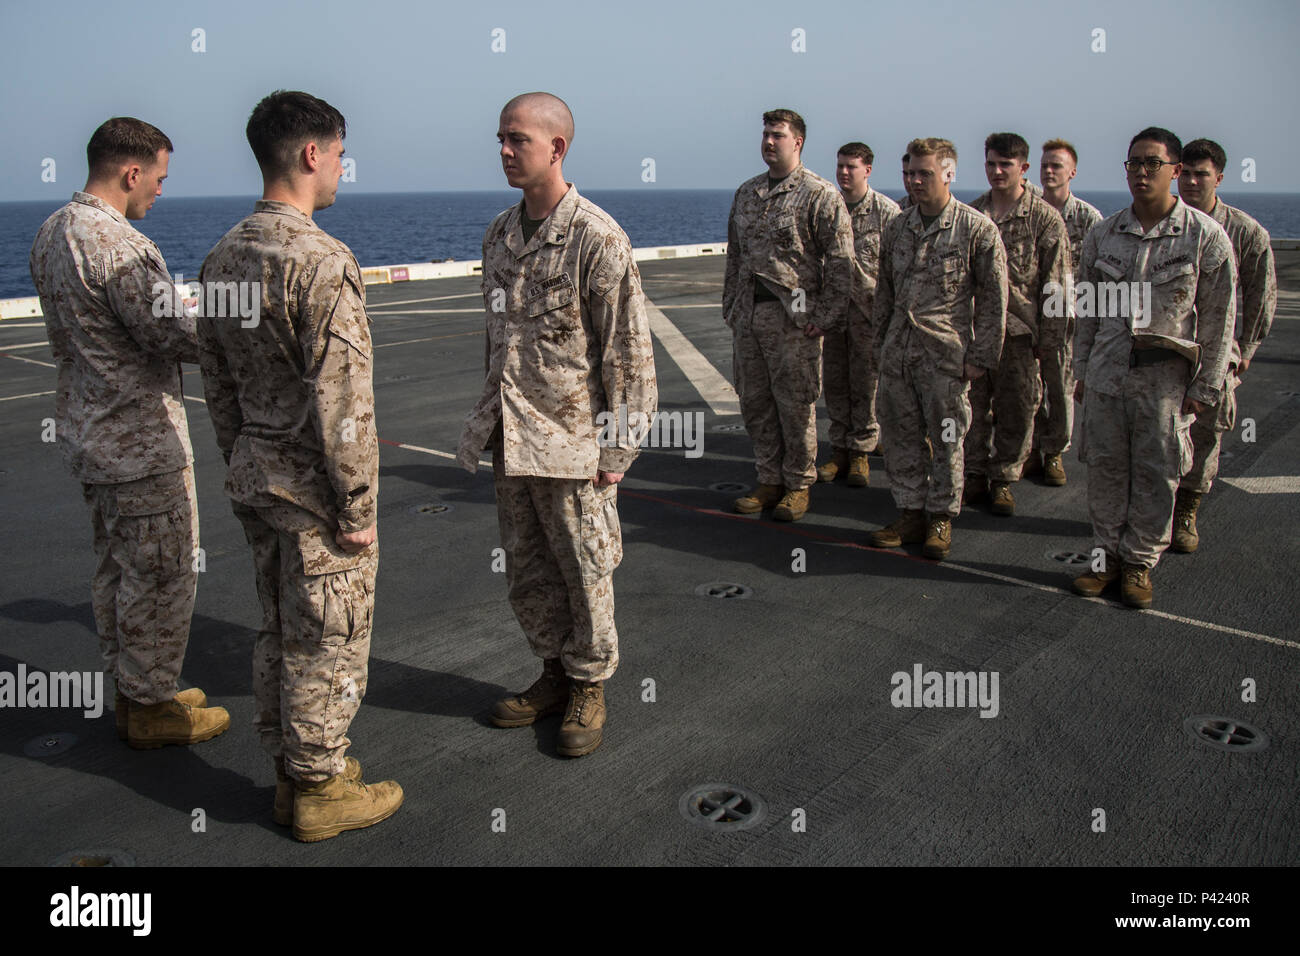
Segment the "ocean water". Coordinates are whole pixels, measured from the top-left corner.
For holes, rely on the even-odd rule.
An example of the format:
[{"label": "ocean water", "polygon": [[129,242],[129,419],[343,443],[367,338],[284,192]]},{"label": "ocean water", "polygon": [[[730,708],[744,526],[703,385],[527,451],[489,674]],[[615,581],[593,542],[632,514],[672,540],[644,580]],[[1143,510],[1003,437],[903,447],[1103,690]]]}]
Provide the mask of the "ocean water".
[{"label": "ocean water", "polygon": [[[494,215],[521,198],[517,190],[372,195],[342,191],[335,205],[315,215],[320,226],[349,245],[363,266],[480,258],[482,235]],[[636,247],[725,241],[732,190],[667,190],[649,187],[643,189],[582,192],[619,221]],[[164,193],[147,217],[134,225],[158,244],[172,272],[194,280],[208,251],[228,229],[251,211],[255,197],[170,198]],[[35,295],[28,269],[29,247],[42,222],[69,197],[47,201],[0,203],[0,299]],[[1275,237],[1300,237],[1300,194],[1224,193],[1224,200],[1254,216]],[[1078,191],[1078,195],[1109,216],[1130,202],[1127,192]],[[969,202],[983,190],[956,190],[957,198]],[[886,194],[897,199],[902,190],[885,188]]]}]

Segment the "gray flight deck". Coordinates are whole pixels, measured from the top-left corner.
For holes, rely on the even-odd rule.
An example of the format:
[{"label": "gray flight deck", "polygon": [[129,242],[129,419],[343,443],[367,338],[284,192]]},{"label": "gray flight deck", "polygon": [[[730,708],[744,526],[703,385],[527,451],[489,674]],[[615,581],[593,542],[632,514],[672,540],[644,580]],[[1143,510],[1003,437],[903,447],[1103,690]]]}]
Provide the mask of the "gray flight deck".
[{"label": "gray flight deck", "polygon": [[[611,714],[602,748],[578,761],[554,756],[558,717],[529,729],[495,730],[484,717],[494,697],[530,684],[538,668],[507,604],[504,576],[491,570],[498,535],[490,471],[470,477],[448,458],[482,382],[483,320],[474,277],[371,287],[381,465],[381,556],[369,688],[351,737],[368,779],[398,779],[407,801],[389,822],[316,845],[299,844],[270,820],[274,770],[251,732],[250,652],[259,615],[247,546],[222,491],[224,469],[203,404],[189,400],[205,556],[184,677],[233,714],[231,731],[197,747],[137,752],[116,741],[110,709],[93,722],[72,709],[0,709],[0,864],[44,865],[70,853],[117,852],[139,865],[282,864],[1283,864],[1300,862],[1300,595],[1300,493],[1300,355],[1300,252],[1279,252],[1279,316],[1240,390],[1240,418],[1255,420],[1255,443],[1227,436],[1221,477],[1288,479],[1239,488],[1221,480],[1202,508],[1200,553],[1166,556],[1156,572],[1153,613],[1069,594],[1070,567],[1049,555],[1089,548],[1085,470],[1069,452],[1065,489],[1020,482],[1014,519],[968,509],[955,524],[950,562],[870,548],[867,535],[895,513],[878,455],[868,489],[816,485],[807,517],[794,525],[728,513],[733,492],[709,490],[714,483],[753,481],[751,449],[736,415],[716,416],[660,341],[655,341],[662,411],[705,412],[704,457],[653,448],[638,458],[620,493],[626,556],[615,577],[622,664],[606,690]],[[41,324],[0,322],[0,477],[4,506],[0,577],[0,670],[95,670],[98,657],[88,590],[93,565],[87,509],[55,446],[41,441],[55,376]],[[643,262],[645,293],[714,367],[730,378],[730,336],[721,320],[722,257]],[[1000,712],[891,706],[891,674],[922,670],[998,672]],[[747,830],[715,832],[684,820],[678,802],[693,787],[720,782],[749,788],[766,802],[766,818]],[[1245,720],[1269,735],[1264,750],[1228,753],[1192,739],[1183,721],[1203,713]],[[78,738],[64,753],[34,758],[23,749],[64,732]],[[733,582],[753,590],[746,599],[697,595],[706,582]],[[187,365],[185,394],[202,398],[200,375]],[[1258,700],[1241,699],[1249,678]],[[807,571],[791,570],[802,548]]]}]

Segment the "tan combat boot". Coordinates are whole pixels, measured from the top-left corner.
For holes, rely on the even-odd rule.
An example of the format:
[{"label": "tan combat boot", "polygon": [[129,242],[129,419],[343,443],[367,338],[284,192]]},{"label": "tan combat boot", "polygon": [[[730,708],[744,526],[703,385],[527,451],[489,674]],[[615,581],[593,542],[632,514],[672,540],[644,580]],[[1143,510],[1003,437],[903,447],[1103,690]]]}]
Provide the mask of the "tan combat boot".
[{"label": "tan combat boot", "polygon": [[396,812],[403,802],[403,789],[394,781],[386,781],[369,786],[359,779],[351,780],[340,774],[319,782],[296,781],[293,808],[293,837],[302,842],[317,842],[332,838],[344,831],[369,827],[383,821]]},{"label": "tan combat boot", "polygon": [[870,534],[870,540],[873,546],[883,548],[895,548],[907,544],[921,543],[925,539],[926,527],[924,512],[920,509],[905,509],[893,523]]},{"label": "tan combat boot", "polygon": [[1124,564],[1122,574],[1121,596],[1123,603],[1131,607],[1142,609],[1151,608],[1153,591],[1150,576],[1149,569],[1139,565]]},{"label": "tan combat boot", "polygon": [[[128,739],[128,717],[131,701],[120,690],[116,690],[114,709],[117,738],[124,741]],[[177,692],[173,700],[195,707],[205,707],[207,702],[206,694],[198,687]]]},{"label": "tan combat boot", "polygon": [[133,704],[128,706],[127,744],[136,749],[153,749],[168,745],[188,745],[208,740],[222,734],[230,726],[230,716],[223,707],[195,707],[174,699],[151,705]]},{"label": "tan combat boot", "polygon": [[774,509],[773,518],[779,521],[796,521],[802,518],[808,510],[809,498],[809,488],[794,490],[788,490]]},{"label": "tan combat boot", "polygon": [[1202,497],[1199,493],[1186,492],[1179,488],[1176,497],[1173,524],[1172,550],[1179,553],[1191,553],[1196,551],[1199,545],[1199,536],[1196,522],[1197,512]]},{"label": "tan combat boot", "polygon": [[588,682],[572,680],[567,710],[557,739],[557,753],[567,757],[580,757],[593,751],[601,744],[606,715],[602,682]]},{"label": "tan combat boot", "polygon": [[991,483],[990,490],[991,499],[990,510],[993,514],[1001,516],[1013,516],[1015,511],[1015,502],[1009,482],[995,481]]},{"label": "tan combat boot", "polygon": [[1043,473],[1044,483],[1049,486],[1058,487],[1066,485],[1067,479],[1061,454],[1044,456]]},{"label": "tan combat boot", "polygon": [[740,498],[735,499],[733,506],[735,512],[743,514],[754,514],[773,507],[780,501],[784,493],[783,485],[760,483],[756,488]]},{"label": "tan combat boot", "polygon": [[544,662],[543,673],[527,690],[496,702],[489,719],[496,727],[511,728],[527,726],[542,718],[562,712],[567,702],[569,694],[569,684],[560,659],[556,658]]},{"label": "tan combat boot", "polygon": [[838,477],[843,477],[849,466],[849,454],[847,450],[842,448],[832,448],[832,458],[817,468],[817,481],[822,482],[831,482]]},{"label": "tan combat boot", "polygon": [[1086,597],[1098,597],[1120,578],[1120,562],[1115,556],[1107,554],[1104,558],[1102,571],[1090,571],[1075,578],[1072,583],[1072,587],[1075,592]]},{"label": "tan combat boot", "polygon": [[[283,758],[275,758],[276,785],[273,808],[273,822],[282,826],[291,826],[293,822],[295,789],[293,780],[286,774]],[[345,768],[342,775],[347,780],[360,781],[362,777],[362,770],[358,760],[350,756],[345,758]]]},{"label": "tan combat boot", "polygon": [[926,535],[922,551],[924,556],[933,560],[942,560],[949,554],[951,541],[951,517],[946,514],[929,514],[927,524]]},{"label": "tan combat boot", "polygon": [[853,487],[869,487],[869,472],[870,474],[868,455],[864,453],[853,453],[849,459],[847,485]]}]

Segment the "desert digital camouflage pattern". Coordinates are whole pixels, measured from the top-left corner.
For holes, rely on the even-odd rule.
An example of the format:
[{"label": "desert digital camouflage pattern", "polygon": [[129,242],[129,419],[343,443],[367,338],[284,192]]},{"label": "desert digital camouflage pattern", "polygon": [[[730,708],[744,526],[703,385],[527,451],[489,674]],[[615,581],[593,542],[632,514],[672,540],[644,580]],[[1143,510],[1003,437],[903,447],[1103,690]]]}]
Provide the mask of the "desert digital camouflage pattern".
[{"label": "desert digital camouflage pattern", "polygon": [[1259,346],[1270,330],[1277,302],[1277,280],[1269,234],[1256,220],[1219,199],[1209,215],[1225,229],[1231,242],[1237,269],[1237,312],[1229,371],[1225,379],[1223,397],[1216,407],[1204,409],[1196,418],[1191,431],[1194,447],[1193,466],[1179,484],[1184,491],[1204,494],[1209,491],[1218,472],[1220,446],[1223,433],[1235,427],[1237,408],[1235,391],[1239,381],[1237,370],[1241,359],[1252,360]]},{"label": "desert digital camouflage pattern", "polygon": [[58,369],[55,430],[60,450],[73,476],[80,480],[91,515],[96,566],[92,579],[92,602],[104,671],[116,678],[118,689],[137,704],[155,704],[174,697],[186,650],[197,586],[195,563],[199,531],[190,439],[182,399],[180,361],[197,362],[194,319],[186,318],[165,263],[155,244],[132,227],[124,215],[100,198],[80,191],[40,227],[29,262]]},{"label": "desert digital camouflage pattern", "polygon": [[[1236,273],[1229,236],[1212,219],[1178,200],[1170,214],[1146,234],[1129,207],[1105,219],[1085,237],[1078,283],[1151,283],[1151,309],[1091,309],[1122,314],[1093,315],[1080,300],[1076,340],[1076,376],[1085,386],[1079,459],[1088,465],[1088,498],[1095,545],[1123,563],[1153,569],[1171,540],[1174,500],[1180,477],[1191,468],[1193,449],[1190,433],[1194,416],[1181,413],[1184,397],[1215,406],[1221,397],[1232,344]],[[1152,364],[1130,367],[1135,355],[1157,360]],[[1169,350],[1165,358],[1151,349]]]},{"label": "desert digital camouflage pattern", "polygon": [[828,332],[823,338],[823,388],[830,421],[829,434],[832,447],[860,454],[876,450],[879,438],[879,425],[876,414],[876,398],[879,373],[875,329],[872,319],[882,231],[900,212],[898,205],[885,196],[869,188],[864,198],[849,209],[854,240],[855,258],[848,318],[844,329]]},{"label": "desert digital camouflage pattern", "polygon": [[[1018,201],[1002,219],[996,221],[1007,258],[1008,294],[1006,337],[997,369],[971,383],[972,424],[965,440],[965,470],[968,475],[987,476],[990,481],[1011,482],[1018,480],[1030,450],[1035,416],[1042,397],[1036,348],[1050,353],[1063,347],[1074,304],[1058,293],[1057,300],[1065,302],[1055,317],[1043,308],[1049,300],[1050,288],[1063,289],[1071,267],[1067,232],[1059,213],[1038,194],[1026,188]],[[992,191],[983,194],[970,205],[991,218]]]},{"label": "desert digital camouflage pattern", "polygon": [[[853,286],[855,256],[850,216],[836,187],[801,165],[774,186],[765,172],[743,183],[734,196],[728,222],[728,247],[723,296],[723,319],[733,332],[733,371],[743,419],[754,446],[758,481],[798,491],[815,483],[816,432],[815,403],[821,391],[821,339],[804,336],[803,328],[810,323],[827,333],[844,330]],[[754,301],[758,282],[777,302]]]},{"label": "desert digital camouflage pattern", "polygon": [[[639,416],[648,424],[657,410],[657,390],[652,345],[639,276],[626,235],[611,217],[570,187],[563,199],[526,243],[521,230],[522,202],[496,217],[483,239],[483,292],[487,326],[486,379],[483,394],[466,420],[460,443],[460,463],[473,472],[485,443],[491,446],[498,513],[511,606],[535,654],[545,660],[560,659],[569,678],[601,682],[613,675],[619,661],[611,575],[623,557],[616,485],[596,487],[597,471],[626,472],[640,451],[633,428]],[[602,428],[596,417],[605,411],[617,418],[620,406],[627,411],[628,435]]]},{"label": "desert digital camouflage pattern", "polygon": [[375,524],[379,469],[372,380],[372,346],[360,270],[349,249],[287,202],[258,201],[253,212],[223,237],[204,262],[200,282],[260,282],[261,316],[251,327],[238,317],[199,319],[200,358],[208,407],[220,447],[229,465],[226,488],[252,549],[263,622],[254,649],[255,726],[269,755],[283,758],[288,775],[303,781],[320,781],[343,772],[348,728],[365,693],[379,543],[356,554],[345,553],[334,540],[336,531],[361,531]]},{"label": "desert digital camouflage pattern", "polygon": [[962,445],[971,417],[964,364],[989,370],[997,368],[1006,326],[1007,262],[997,227],[985,215],[953,198],[927,228],[915,205],[893,220],[883,233],[880,267],[873,317],[881,339],[879,401],[882,442],[895,501],[900,509],[924,508],[927,512],[955,517],[960,511],[964,458]]}]

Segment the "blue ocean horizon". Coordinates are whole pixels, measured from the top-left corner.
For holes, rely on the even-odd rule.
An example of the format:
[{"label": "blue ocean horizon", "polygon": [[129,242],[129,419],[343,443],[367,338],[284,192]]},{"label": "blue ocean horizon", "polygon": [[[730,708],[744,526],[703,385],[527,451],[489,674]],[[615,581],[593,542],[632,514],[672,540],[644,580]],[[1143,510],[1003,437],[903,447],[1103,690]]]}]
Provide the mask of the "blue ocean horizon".
[{"label": "blue ocean horizon", "polygon": [[[349,246],[363,267],[480,258],[483,233],[492,219],[502,210],[519,202],[518,190],[404,193],[350,193],[344,188],[334,206],[316,213],[317,224]],[[623,190],[581,190],[583,194],[620,222],[635,247],[724,242],[733,189],[672,190],[648,187]],[[252,210],[256,196],[169,198],[164,192],[147,217],[134,225],[157,243],[172,273],[195,279],[204,258],[221,236]],[[71,193],[58,199],[0,203],[0,298],[35,296],[28,268],[30,246],[42,222],[70,198]],[[1276,238],[1300,237],[1300,193],[1221,192],[1223,200],[1252,214]],[[1079,190],[1076,194],[1109,215],[1130,203],[1128,192]],[[956,198],[967,203],[985,190],[957,189]],[[903,190],[885,187],[882,192],[897,200]]]}]

